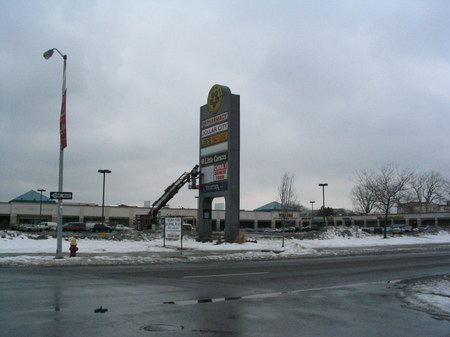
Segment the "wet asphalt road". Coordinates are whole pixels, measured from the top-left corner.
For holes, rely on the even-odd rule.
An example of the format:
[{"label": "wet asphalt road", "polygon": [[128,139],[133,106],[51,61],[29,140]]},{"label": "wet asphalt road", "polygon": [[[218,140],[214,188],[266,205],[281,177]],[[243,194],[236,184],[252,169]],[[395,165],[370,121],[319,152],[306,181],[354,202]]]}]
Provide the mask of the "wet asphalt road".
[{"label": "wet asphalt road", "polygon": [[[0,268],[0,336],[335,336],[396,336],[421,337],[425,336],[450,337],[450,322],[434,319],[426,313],[409,308],[397,297],[399,290],[396,280],[426,276],[448,274],[450,270],[450,252],[436,252],[350,257],[305,258],[288,260],[208,263],[186,263],[166,265],[89,267]],[[101,307],[108,310],[104,313],[94,312]]]}]

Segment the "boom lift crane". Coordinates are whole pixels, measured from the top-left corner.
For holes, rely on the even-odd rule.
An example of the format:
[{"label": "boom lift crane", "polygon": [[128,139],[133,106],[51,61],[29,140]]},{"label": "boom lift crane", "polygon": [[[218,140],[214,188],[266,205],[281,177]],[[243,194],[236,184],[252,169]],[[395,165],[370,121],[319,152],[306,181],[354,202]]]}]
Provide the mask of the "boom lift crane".
[{"label": "boom lift crane", "polygon": [[190,183],[189,188],[194,189],[198,188],[196,181],[197,177],[199,174],[199,166],[195,165],[193,169],[189,172],[185,172],[176,180],[172,184],[167,187],[161,197],[152,204],[152,207],[148,215],[137,217],[138,227],[142,228],[148,227],[155,223],[156,223],[158,213],[178,192],[188,181]]}]

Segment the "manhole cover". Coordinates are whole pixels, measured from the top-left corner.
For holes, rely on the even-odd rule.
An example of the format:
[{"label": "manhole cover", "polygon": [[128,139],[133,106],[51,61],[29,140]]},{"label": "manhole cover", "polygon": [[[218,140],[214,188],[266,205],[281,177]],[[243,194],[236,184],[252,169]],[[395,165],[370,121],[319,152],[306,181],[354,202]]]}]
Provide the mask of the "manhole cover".
[{"label": "manhole cover", "polygon": [[169,332],[183,330],[184,328],[185,327],[181,325],[167,324],[162,324],[154,323],[156,324],[151,324],[143,327],[143,330],[150,332]]}]

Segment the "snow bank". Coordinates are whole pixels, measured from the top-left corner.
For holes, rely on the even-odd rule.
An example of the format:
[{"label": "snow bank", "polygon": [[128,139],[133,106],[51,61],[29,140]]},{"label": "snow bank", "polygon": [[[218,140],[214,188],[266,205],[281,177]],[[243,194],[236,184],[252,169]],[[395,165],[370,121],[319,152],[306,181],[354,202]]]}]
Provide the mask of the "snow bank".
[{"label": "snow bank", "polygon": [[418,310],[426,312],[437,319],[441,319],[450,320],[450,278],[447,274],[446,276],[439,276],[427,277],[404,282],[403,289],[400,294],[400,296],[404,302]]},{"label": "snow bank", "polygon": [[[248,237],[248,242],[242,244],[209,242],[205,243],[197,242],[193,237],[185,237],[183,241],[183,249],[192,254],[185,254],[190,261],[199,260],[201,255],[205,258],[224,259],[241,259],[302,256],[308,254],[317,254],[326,249],[345,249],[350,250],[370,247],[435,244],[440,243],[450,243],[450,233],[442,231],[432,234],[389,236],[386,240],[380,235],[372,235],[362,232],[356,228],[335,228],[331,227],[325,232],[315,234],[316,239],[289,238],[285,238],[283,248],[281,238],[253,237]],[[119,263],[120,257],[128,263],[132,263],[133,259],[138,263],[157,261],[166,258],[173,258],[170,254],[179,253],[180,242],[166,241],[166,247],[164,247],[162,238],[153,234],[140,234],[136,240],[125,239],[121,240],[113,240],[109,237],[82,238],[78,239],[79,257],[88,254],[91,261],[86,259],[85,263],[102,261],[106,263]],[[12,231],[0,231],[0,265],[7,265],[15,261],[20,264],[26,259],[29,263],[34,264],[41,260],[45,264],[46,257],[55,254],[57,242],[55,238],[44,235],[23,233]],[[64,238],[62,252],[67,255],[70,245],[69,240]],[[151,259],[143,258],[150,255]]]}]

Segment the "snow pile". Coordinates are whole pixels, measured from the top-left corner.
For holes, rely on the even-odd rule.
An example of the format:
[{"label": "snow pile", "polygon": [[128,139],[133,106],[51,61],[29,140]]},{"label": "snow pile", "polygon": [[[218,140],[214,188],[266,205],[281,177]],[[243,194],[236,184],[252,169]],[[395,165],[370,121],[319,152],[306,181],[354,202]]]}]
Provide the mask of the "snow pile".
[{"label": "snow pile", "polygon": [[326,240],[332,240],[338,238],[348,238],[346,239],[355,238],[364,238],[368,236],[370,236],[371,235],[365,232],[364,232],[358,227],[352,226],[354,227],[330,227],[324,232],[323,233],[320,238]]},{"label": "snow pile", "polygon": [[[151,263],[207,260],[211,261],[257,259],[270,259],[325,254],[349,254],[380,249],[399,249],[406,246],[445,243],[450,243],[450,234],[446,231],[430,234],[390,236],[386,240],[380,235],[373,235],[363,232],[358,228],[342,228],[329,227],[326,232],[306,233],[299,235],[286,236],[283,242],[280,236],[276,237],[255,236],[247,235],[247,242],[242,244],[209,242],[204,243],[198,242],[192,237],[184,237],[183,242],[183,251],[180,250],[181,242],[177,241],[166,241],[166,246],[160,234],[141,232],[121,236],[117,234],[104,236],[94,235],[82,235],[77,237],[79,250],[76,258],[58,260],[54,259],[57,244],[55,236],[30,233],[22,233],[14,231],[0,231],[0,266],[11,265],[57,265],[66,264],[70,265],[131,264],[140,264]],[[62,249],[64,256],[68,256],[70,244],[68,238],[63,238]]]},{"label": "snow pile", "polygon": [[438,319],[450,320],[450,276],[446,275],[447,276],[433,277],[428,277],[404,282],[403,289],[400,294],[400,296],[404,302],[418,310],[426,312],[435,318]]}]

